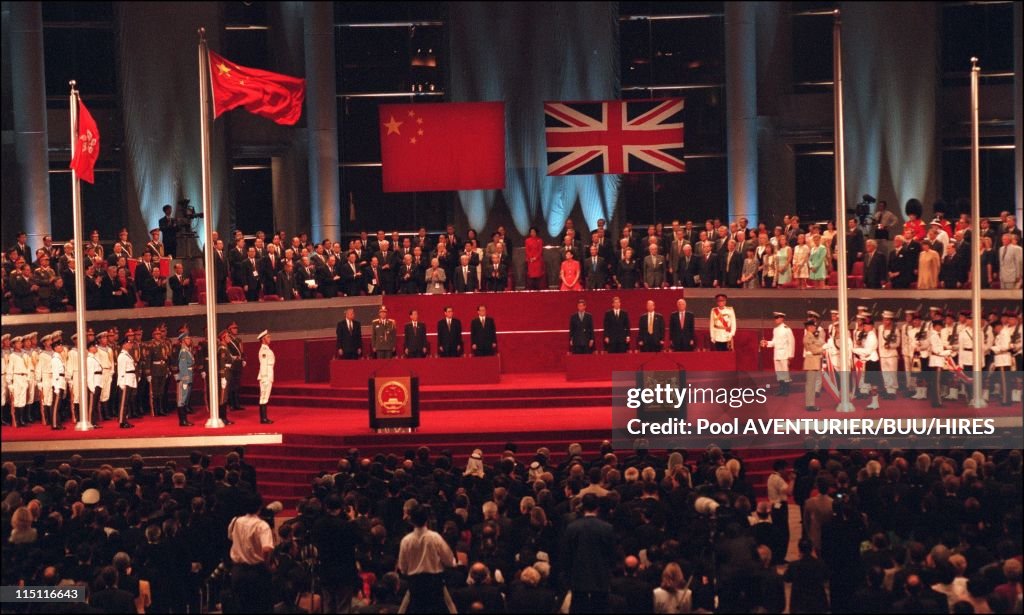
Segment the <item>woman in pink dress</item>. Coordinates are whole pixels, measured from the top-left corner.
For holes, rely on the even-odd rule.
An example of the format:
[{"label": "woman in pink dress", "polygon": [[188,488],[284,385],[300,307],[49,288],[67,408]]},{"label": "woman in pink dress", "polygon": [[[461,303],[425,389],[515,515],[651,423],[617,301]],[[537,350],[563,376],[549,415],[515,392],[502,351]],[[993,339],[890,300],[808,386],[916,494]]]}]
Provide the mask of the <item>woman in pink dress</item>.
[{"label": "woman in pink dress", "polygon": [[544,283],[545,271],[543,257],[543,241],[538,235],[538,231],[536,227],[531,227],[528,236],[525,241],[525,250],[527,265],[527,272],[526,289],[531,290],[540,290],[548,285]]},{"label": "woman in pink dress", "polygon": [[560,268],[561,290],[583,290],[580,281],[580,263],[575,260],[571,251],[566,251],[565,258]]}]

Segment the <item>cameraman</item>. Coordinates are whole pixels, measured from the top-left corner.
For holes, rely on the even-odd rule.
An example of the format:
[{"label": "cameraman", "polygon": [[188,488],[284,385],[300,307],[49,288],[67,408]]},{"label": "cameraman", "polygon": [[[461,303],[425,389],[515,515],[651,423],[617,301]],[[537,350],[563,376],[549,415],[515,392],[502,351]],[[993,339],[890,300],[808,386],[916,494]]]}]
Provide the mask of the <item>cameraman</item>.
[{"label": "cameraman", "polygon": [[236,517],[228,525],[228,537],[231,543],[230,558],[232,562],[231,577],[231,584],[234,603],[240,613],[268,613],[272,611],[273,603],[272,570],[274,545],[272,528],[259,515],[262,508],[262,498],[254,493],[249,495],[244,502],[244,515]]}]

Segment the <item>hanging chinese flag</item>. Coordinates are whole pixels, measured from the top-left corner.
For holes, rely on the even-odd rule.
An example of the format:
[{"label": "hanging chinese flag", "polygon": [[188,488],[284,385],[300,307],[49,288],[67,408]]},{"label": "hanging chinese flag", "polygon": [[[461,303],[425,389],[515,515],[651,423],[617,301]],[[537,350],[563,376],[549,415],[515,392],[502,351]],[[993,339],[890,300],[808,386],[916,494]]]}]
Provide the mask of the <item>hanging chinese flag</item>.
[{"label": "hanging chinese flag", "polygon": [[78,102],[78,117],[77,136],[70,166],[80,179],[92,184],[94,183],[94,168],[99,155],[100,147],[100,136],[96,122],[79,97]]},{"label": "hanging chinese flag", "polygon": [[384,192],[431,191],[485,189],[503,189],[505,184],[505,136],[504,103],[500,102],[470,103],[388,104],[379,107],[381,149]]},{"label": "hanging chinese flag", "polygon": [[294,125],[301,118],[305,89],[305,79],[242,66],[228,60],[209,50],[210,68],[214,114],[215,119],[225,112],[241,106],[251,113],[261,116],[283,125]]}]

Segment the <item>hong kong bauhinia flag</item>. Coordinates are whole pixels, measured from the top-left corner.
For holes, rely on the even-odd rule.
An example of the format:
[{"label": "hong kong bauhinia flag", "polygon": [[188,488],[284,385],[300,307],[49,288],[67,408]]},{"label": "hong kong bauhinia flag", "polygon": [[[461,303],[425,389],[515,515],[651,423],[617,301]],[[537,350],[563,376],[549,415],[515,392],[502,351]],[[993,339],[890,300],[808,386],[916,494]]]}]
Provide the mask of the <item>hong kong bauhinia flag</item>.
[{"label": "hong kong bauhinia flag", "polygon": [[379,106],[379,118],[382,161],[383,191],[390,192],[490,189],[503,189],[505,184],[505,138],[504,103],[500,102],[471,103],[384,104]]},{"label": "hong kong bauhinia flag", "polygon": [[685,171],[684,150],[684,99],[672,99],[581,102],[549,102],[544,104],[547,151],[547,175],[656,173]]},{"label": "hong kong bauhinia flag", "polygon": [[76,139],[70,167],[80,179],[89,183],[94,184],[94,167],[99,156],[100,146],[100,136],[96,122],[86,108],[83,102],[79,98],[78,103],[78,122]]},{"label": "hong kong bauhinia flag", "polygon": [[251,113],[261,116],[283,125],[294,125],[301,118],[305,89],[305,79],[242,66],[230,61],[211,51],[209,53],[212,95],[215,119],[225,112],[241,106]]}]

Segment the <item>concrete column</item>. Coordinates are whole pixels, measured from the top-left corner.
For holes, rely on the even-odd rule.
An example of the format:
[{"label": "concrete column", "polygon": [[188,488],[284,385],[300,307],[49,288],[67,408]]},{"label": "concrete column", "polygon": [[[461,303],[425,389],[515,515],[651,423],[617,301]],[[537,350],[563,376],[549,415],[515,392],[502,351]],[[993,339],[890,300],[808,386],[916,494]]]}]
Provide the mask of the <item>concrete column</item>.
[{"label": "concrete column", "polygon": [[1024,25],[1024,8],[1021,3],[1017,1],[1014,5],[1014,55],[1014,119],[1015,141],[1015,209],[1018,228],[1024,219],[1024,167],[1022,163],[1024,159],[1024,113],[1022,113],[1022,88],[1024,88],[1024,62],[1022,58],[1022,29]]},{"label": "concrete column", "polygon": [[728,206],[728,216],[730,221],[743,217],[748,218],[750,227],[758,224],[758,162],[757,139],[757,110],[756,3],[747,1],[725,3],[726,104],[729,201]]},{"label": "concrete column", "polygon": [[49,168],[43,35],[41,8],[41,2],[11,2],[6,4],[10,11],[10,42],[12,82],[17,85],[12,91],[15,150],[18,163],[21,194],[22,228],[28,235],[30,245],[40,246],[42,235],[51,233],[51,216],[48,172]]},{"label": "concrete column", "polygon": [[305,59],[307,84],[306,97],[306,120],[309,142],[310,238],[314,241],[330,238],[337,240],[340,236],[340,220],[335,61],[335,48],[332,3],[304,2]]},{"label": "concrete column", "polygon": [[[305,128],[294,127],[289,130],[293,136],[287,147],[276,153],[271,160],[273,191],[273,209],[275,228],[289,229],[293,231],[310,228],[309,191],[309,171],[307,160],[310,149]],[[291,75],[305,75],[304,38],[304,2],[295,0],[268,4],[268,47],[271,53],[270,70]]]}]

